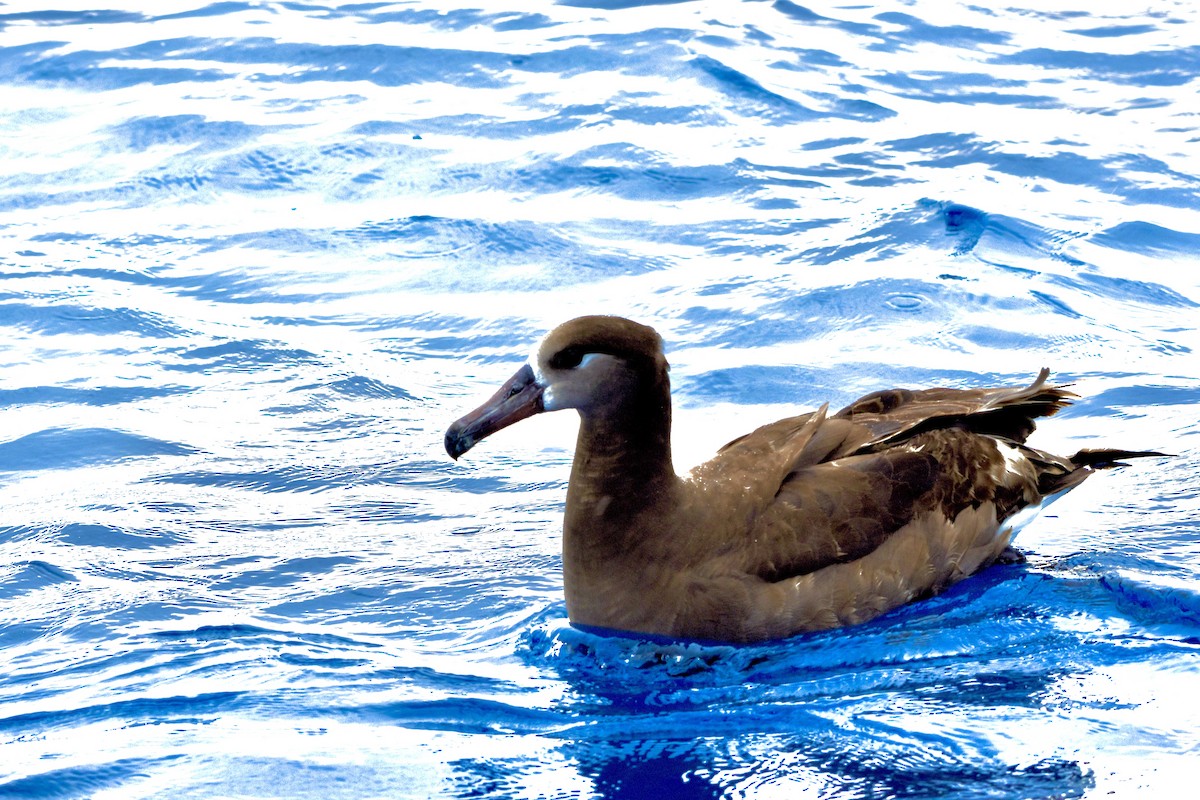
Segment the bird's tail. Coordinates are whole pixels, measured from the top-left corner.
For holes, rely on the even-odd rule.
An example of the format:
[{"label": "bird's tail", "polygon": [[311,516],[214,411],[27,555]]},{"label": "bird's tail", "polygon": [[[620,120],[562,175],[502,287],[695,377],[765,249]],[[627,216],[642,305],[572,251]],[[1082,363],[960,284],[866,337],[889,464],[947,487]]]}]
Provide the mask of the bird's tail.
[{"label": "bird's tail", "polygon": [[1104,469],[1117,467],[1128,466],[1122,459],[1128,459],[1146,457],[1165,457],[1169,455],[1155,451],[1133,451],[1117,449],[1082,449],[1068,459],[1078,467],[1089,467],[1095,469]]},{"label": "bird's tail", "polygon": [[[1039,472],[1039,491],[1044,496],[1057,494],[1075,487],[1096,470],[1128,466],[1124,459],[1147,457],[1165,457],[1169,455],[1155,451],[1134,451],[1118,449],[1082,449],[1069,458],[1056,457],[1050,456],[1043,461],[1043,467]],[[1044,456],[1049,454],[1039,453]]]}]

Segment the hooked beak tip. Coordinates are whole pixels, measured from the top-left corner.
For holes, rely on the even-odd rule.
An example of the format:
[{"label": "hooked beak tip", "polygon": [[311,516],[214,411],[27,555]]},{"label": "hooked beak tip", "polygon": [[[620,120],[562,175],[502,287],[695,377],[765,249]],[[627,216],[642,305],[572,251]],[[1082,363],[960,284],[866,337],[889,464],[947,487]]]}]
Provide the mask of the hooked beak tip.
[{"label": "hooked beak tip", "polygon": [[527,365],[519,370],[484,404],[452,424],[445,434],[445,449],[452,459],[456,460],[487,436],[520,420],[544,410],[542,399],[543,388],[535,381],[532,369]]},{"label": "hooked beak tip", "polygon": [[445,450],[452,460],[456,461],[474,445],[475,443],[471,437],[462,435],[459,425],[457,423],[447,431],[444,441]]}]

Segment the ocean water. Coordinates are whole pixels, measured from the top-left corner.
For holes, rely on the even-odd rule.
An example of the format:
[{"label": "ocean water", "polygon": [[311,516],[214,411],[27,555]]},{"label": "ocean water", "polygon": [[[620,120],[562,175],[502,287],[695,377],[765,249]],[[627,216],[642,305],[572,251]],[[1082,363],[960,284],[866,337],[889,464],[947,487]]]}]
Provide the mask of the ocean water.
[{"label": "ocean water", "polygon": [[[790,2],[269,2],[12,0],[0,14],[0,798],[1027,798],[1176,796],[1200,760],[1200,147],[1200,11],[1192,2]],[[544,415],[496,435],[456,464],[441,451],[444,428],[508,377],[547,328],[581,313],[619,313],[655,325],[666,339],[675,389],[677,465],[692,465],[758,423],[888,386],[1024,384],[1046,365],[1084,397],[1038,430],[1034,443],[1064,452],[1090,445],[1158,449],[1174,454],[1094,477],[1021,532],[1027,564],[995,567],[943,594],[858,627],[734,649],[591,636],[568,626],[561,594],[560,524],[575,423],[569,414]]]}]

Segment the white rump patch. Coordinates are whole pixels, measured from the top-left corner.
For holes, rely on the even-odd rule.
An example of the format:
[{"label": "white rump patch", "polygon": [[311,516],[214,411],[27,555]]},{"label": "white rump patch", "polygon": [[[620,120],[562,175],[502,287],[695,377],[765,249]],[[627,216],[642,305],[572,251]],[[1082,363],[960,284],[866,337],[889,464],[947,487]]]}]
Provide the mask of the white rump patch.
[{"label": "white rump patch", "polygon": [[1044,497],[1041,502],[1029,505],[1013,515],[1004,520],[1002,527],[1008,531],[1008,537],[1010,541],[1027,525],[1040,514],[1043,509],[1048,503],[1048,499]]},{"label": "white rump patch", "polygon": [[1020,511],[1004,520],[1002,527],[1010,531],[1010,539],[1016,536],[1018,532],[1053,503],[1071,491],[1074,487],[1069,488],[1043,497],[1039,503],[1027,506]]},{"label": "white rump patch", "polygon": [[1017,447],[998,439],[993,440],[1005,463],[1005,472],[1015,476],[1021,476],[1025,471],[1023,468],[1028,466],[1028,460]]}]

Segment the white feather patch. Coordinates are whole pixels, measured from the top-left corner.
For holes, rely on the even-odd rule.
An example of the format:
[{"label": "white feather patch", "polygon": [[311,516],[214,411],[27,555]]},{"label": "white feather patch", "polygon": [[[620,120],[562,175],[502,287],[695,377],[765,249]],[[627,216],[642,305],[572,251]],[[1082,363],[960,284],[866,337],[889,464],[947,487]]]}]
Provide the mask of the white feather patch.
[{"label": "white feather patch", "polygon": [[535,381],[544,388],[547,384],[540,365],[540,350],[545,340],[537,342],[530,354],[527,362],[534,373]]},{"label": "white feather patch", "polygon": [[1022,529],[1038,516],[1047,503],[1047,499],[1045,497],[1041,502],[1027,506],[1015,514],[1007,518],[1003,523],[1002,527],[1008,530],[1010,540],[1016,536]]},{"label": "white feather patch", "polygon": [[549,412],[559,410],[556,404],[555,398],[552,386],[545,386],[539,379],[539,384],[543,385],[542,402],[543,411]]},{"label": "white feather patch", "polygon": [[1005,464],[1005,471],[1010,474],[1018,477],[1027,471],[1028,460],[1017,447],[998,439],[993,439],[997,448],[1004,460]]}]

